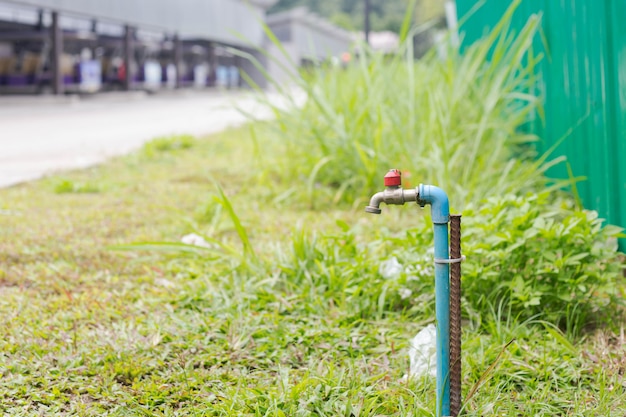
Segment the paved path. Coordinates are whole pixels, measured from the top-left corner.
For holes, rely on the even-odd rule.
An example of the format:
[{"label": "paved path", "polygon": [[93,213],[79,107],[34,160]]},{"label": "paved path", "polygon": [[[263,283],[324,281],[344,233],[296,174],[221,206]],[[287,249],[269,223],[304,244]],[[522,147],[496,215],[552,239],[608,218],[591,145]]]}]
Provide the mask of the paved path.
[{"label": "paved path", "polygon": [[194,135],[213,133],[245,122],[246,118],[237,108],[253,113],[258,118],[271,118],[271,113],[266,109],[249,93],[224,93],[214,92],[175,92],[149,96],[138,93],[119,93],[83,99],[68,97],[0,97],[0,188],[39,178],[55,171],[85,167],[99,163],[109,157],[126,153],[141,146],[144,142],[162,135],[187,133]]}]

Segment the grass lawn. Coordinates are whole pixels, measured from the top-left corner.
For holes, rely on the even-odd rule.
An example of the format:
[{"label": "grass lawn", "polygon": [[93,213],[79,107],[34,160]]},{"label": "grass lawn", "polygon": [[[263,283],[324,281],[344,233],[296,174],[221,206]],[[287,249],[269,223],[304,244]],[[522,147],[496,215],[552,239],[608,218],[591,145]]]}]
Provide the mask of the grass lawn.
[{"label": "grass lawn", "polygon": [[[302,193],[289,191],[310,186],[298,177],[289,184],[277,182],[270,172],[274,142],[261,126],[255,142],[248,127],[197,140],[175,139],[156,141],[136,153],[87,170],[68,173],[0,191],[0,411],[3,415],[220,416],[429,416],[435,412],[434,380],[428,378],[406,381],[408,341],[425,325],[434,321],[433,293],[416,288],[408,301],[377,272],[381,262],[394,252],[394,242],[406,245],[403,228],[427,220],[406,208],[385,208],[382,217],[364,214],[365,196],[352,207],[321,201],[319,210],[311,210],[311,202],[294,199]],[[498,320],[498,311],[491,317],[467,317],[464,330],[464,398],[475,385],[476,391],[463,408],[465,415],[534,416],[538,415],[605,416],[626,415],[626,348],[622,323],[572,341],[547,325]],[[182,253],[166,251],[175,247],[154,245],[153,250],[119,250],[114,247],[139,242],[179,242],[182,236],[193,232],[205,235],[210,248]],[[312,190],[322,200],[330,193]]]}]

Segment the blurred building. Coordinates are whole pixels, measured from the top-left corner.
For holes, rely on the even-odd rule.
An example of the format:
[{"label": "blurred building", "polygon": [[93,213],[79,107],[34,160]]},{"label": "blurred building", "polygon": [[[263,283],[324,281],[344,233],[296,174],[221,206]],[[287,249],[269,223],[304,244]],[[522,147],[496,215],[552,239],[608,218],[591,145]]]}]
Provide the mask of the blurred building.
[{"label": "blurred building", "polygon": [[[277,0],[0,0],[0,92],[8,93],[52,91],[58,93],[77,91],[88,92],[112,89],[142,89],[151,90],[180,87],[237,87],[243,84],[241,70],[245,71],[256,84],[265,85],[263,73],[268,72],[272,78],[280,79],[285,72],[261,51],[265,48],[270,49],[270,56],[276,56],[276,46],[270,42],[264,31],[267,10]],[[328,58],[328,54],[337,55],[348,47],[349,35],[301,9],[267,17],[267,24],[278,32],[296,66]]]},{"label": "blurred building", "polygon": [[[304,7],[299,7],[290,10],[268,15],[266,19],[267,25],[280,44],[278,44],[267,36],[263,43],[263,48],[267,53],[259,57],[274,82],[281,83],[288,82],[291,77],[296,76],[299,69],[321,64],[333,60],[338,61],[342,55],[350,50],[351,45],[354,41],[354,35],[334,25],[314,14]],[[263,86],[268,85],[267,80],[259,79]]]}]

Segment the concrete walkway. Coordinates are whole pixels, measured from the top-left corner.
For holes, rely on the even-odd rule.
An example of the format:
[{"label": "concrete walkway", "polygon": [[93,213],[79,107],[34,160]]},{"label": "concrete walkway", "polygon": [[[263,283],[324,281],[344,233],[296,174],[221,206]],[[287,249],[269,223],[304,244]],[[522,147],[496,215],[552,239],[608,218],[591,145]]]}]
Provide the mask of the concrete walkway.
[{"label": "concrete walkway", "polygon": [[258,118],[271,118],[271,112],[259,103],[251,93],[223,93],[212,91],[206,92],[171,92],[149,96],[142,93],[124,93],[106,94],[80,99],[76,97],[0,97],[0,188],[39,178],[53,172],[90,166],[101,162],[107,158],[132,151],[153,138],[164,135],[185,133],[199,135],[217,132],[246,122],[246,118],[239,109],[252,113]]}]

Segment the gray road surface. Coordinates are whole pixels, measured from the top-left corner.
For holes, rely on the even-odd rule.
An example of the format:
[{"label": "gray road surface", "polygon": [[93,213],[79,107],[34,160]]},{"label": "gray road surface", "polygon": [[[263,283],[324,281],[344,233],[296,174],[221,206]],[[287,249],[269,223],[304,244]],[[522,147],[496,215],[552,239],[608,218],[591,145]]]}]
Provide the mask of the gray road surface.
[{"label": "gray road surface", "polygon": [[268,118],[272,114],[249,93],[224,93],[214,92],[175,92],[149,96],[138,93],[117,93],[82,99],[67,97],[0,97],[0,188],[35,179],[57,171],[85,167],[96,164],[112,156],[123,154],[139,147],[148,140],[164,135],[188,133],[194,135],[213,133],[245,122],[246,118],[238,109],[244,109],[259,118]]}]

